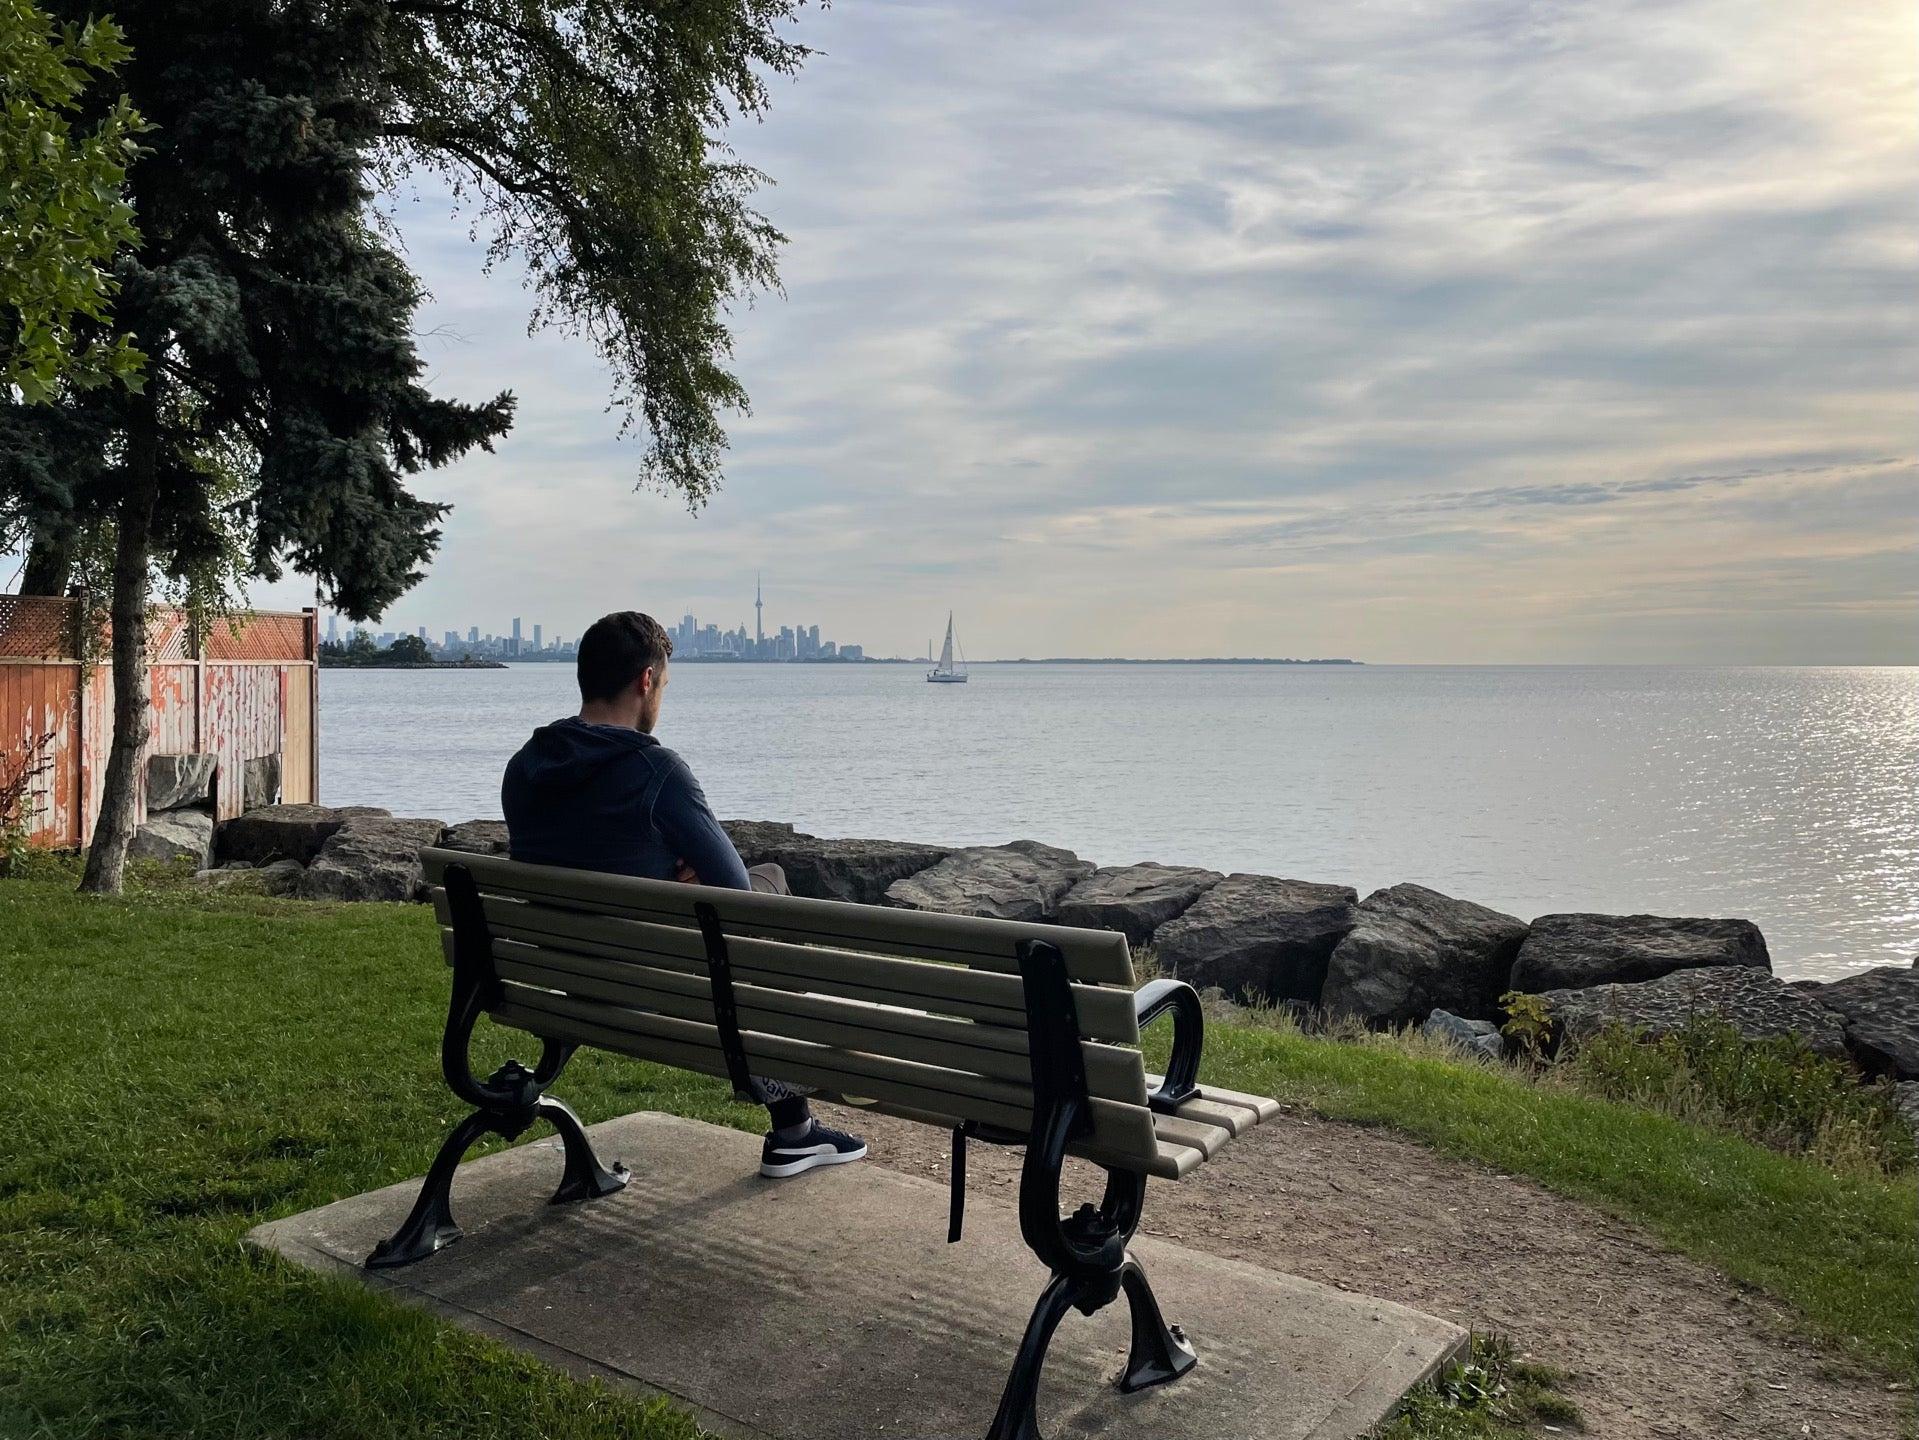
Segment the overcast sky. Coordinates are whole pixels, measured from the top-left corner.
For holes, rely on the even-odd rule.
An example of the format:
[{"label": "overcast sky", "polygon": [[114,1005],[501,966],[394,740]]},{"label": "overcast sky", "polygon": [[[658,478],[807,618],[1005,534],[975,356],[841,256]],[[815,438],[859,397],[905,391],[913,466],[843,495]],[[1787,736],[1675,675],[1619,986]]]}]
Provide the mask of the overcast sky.
[{"label": "overcast sky", "polygon": [[[612,607],[750,626],[754,571],[766,573],[768,627],[804,621],[879,653],[918,653],[953,608],[970,655],[1347,655],[1375,661],[1919,661],[1919,358],[1919,126],[1911,0],[1365,3],[840,3],[797,27],[821,52],[734,145],[778,181],[761,206],[787,234],[784,289],[733,317],[753,417],[735,422],[725,489],[703,513],[633,488],[637,446],[617,441],[603,374],[586,345],[524,334],[527,299],[510,273],[483,274],[463,221],[432,193],[397,207],[411,257],[434,291],[423,344],[439,390],[476,399],[507,386],[520,396],[519,424],[497,453],[422,479],[424,492],[457,505],[431,578],[386,616],[388,626],[504,630],[516,614],[567,636]],[[292,584],[261,589],[255,600],[298,603]]]}]

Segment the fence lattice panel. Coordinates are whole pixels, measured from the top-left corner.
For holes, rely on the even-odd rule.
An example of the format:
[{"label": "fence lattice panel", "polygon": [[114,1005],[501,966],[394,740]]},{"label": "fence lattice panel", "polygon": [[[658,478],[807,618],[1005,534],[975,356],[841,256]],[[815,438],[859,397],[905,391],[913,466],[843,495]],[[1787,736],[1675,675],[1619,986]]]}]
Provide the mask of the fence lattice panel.
[{"label": "fence lattice panel", "polygon": [[75,602],[58,597],[0,595],[0,656],[16,658],[56,660],[68,657],[72,646],[72,620]]},{"label": "fence lattice panel", "polygon": [[250,613],[212,622],[202,642],[202,657],[209,660],[299,661],[307,659],[307,617],[300,614],[270,613]]}]

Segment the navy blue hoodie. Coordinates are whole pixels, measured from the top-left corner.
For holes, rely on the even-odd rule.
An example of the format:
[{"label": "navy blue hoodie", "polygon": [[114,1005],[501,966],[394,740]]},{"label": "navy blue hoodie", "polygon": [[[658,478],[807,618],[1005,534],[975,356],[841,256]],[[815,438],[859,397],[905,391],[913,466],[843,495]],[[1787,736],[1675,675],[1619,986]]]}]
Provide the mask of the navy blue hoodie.
[{"label": "navy blue hoodie", "polygon": [[738,853],[713,814],[686,762],[648,733],[568,717],[538,729],[508,763],[502,783],[502,806],[508,829],[510,855],[516,860],[659,879],[673,879],[680,860],[687,862],[705,884],[745,890],[751,885]]}]

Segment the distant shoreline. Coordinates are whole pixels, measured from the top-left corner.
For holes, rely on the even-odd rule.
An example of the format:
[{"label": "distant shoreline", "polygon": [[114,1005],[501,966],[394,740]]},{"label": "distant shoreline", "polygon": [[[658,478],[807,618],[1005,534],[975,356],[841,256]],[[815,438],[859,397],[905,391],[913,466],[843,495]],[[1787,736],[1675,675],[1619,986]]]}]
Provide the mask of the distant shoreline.
[{"label": "distant shoreline", "polygon": [[[1344,658],[1307,658],[1221,657],[1185,658],[1062,657],[1022,658],[965,661],[970,665],[1267,666],[1363,666],[1366,662]],[[358,662],[321,656],[320,666],[329,669],[443,670],[506,669],[516,664],[574,664],[576,656],[513,657],[510,661],[483,659],[456,661],[400,662],[381,660]],[[674,664],[775,665],[862,665],[921,666],[933,663],[924,657],[866,657],[856,660],[827,657],[800,659],[762,659],[725,655],[677,655]]]},{"label": "distant shoreline", "polygon": [[1293,666],[1359,666],[1366,662],[1345,658],[1306,658],[1222,657],[1188,658],[1061,657],[1032,658],[975,661],[968,663],[1017,665],[1036,664],[1079,665],[1202,665]]},{"label": "distant shoreline", "polygon": [[433,661],[417,662],[377,660],[362,662],[332,658],[322,655],[318,661],[321,669],[363,670],[496,670],[509,668],[505,662],[491,660]]},{"label": "distant shoreline", "polygon": [[[1250,657],[1159,658],[1087,657],[1006,658],[965,661],[968,665],[1079,665],[1188,666],[1221,665],[1244,666],[1361,666],[1367,662],[1344,658],[1311,658],[1307,659]],[[934,662],[925,657],[868,657],[852,661],[835,658],[783,659],[762,659],[723,655],[687,655],[675,657],[674,663],[712,663],[734,665],[834,664],[873,665],[928,665]]]}]

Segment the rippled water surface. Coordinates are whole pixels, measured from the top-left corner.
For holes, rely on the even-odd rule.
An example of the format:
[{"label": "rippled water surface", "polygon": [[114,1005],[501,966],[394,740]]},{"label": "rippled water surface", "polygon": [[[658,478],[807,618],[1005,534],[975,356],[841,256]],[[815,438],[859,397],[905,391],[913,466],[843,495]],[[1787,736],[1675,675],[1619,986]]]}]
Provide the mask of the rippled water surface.
[{"label": "rippled water surface", "polygon": [[[1825,977],[1910,958],[1919,947],[1919,669],[975,666],[968,686],[928,686],[916,666],[706,665],[674,666],[660,736],[691,760],[719,814],[788,820],[813,833],[972,842],[1041,838],[1103,863],[1156,859],[1377,887],[1410,879],[1527,917],[1558,909],[1747,916],[1762,925],[1782,974]],[[571,667],[529,664],[502,671],[326,671],[322,685],[322,799],[455,819],[498,815],[498,773],[531,728],[575,708]]]}]

